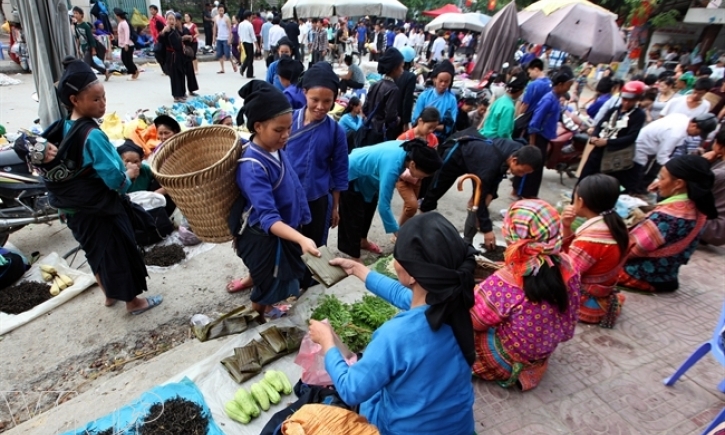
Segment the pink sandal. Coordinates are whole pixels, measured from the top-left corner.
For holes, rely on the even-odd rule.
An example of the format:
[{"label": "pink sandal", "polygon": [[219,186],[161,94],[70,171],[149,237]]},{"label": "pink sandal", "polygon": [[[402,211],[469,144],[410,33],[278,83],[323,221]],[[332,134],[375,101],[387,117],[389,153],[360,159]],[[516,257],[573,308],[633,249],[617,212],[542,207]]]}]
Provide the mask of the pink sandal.
[{"label": "pink sandal", "polygon": [[234,279],[228,285],[227,284],[226,291],[231,294],[237,293],[243,291],[247,289],[251,289],[254,285],[249,285],[245,286],[241,283],[245,280],[243,279]]},{"label": "pink sandal", "polygon": [[382,254],[382,250],[379,246],[372,242],[368,242],[368,246],[365,248],[360,247],[362,249],[378,255]]}]

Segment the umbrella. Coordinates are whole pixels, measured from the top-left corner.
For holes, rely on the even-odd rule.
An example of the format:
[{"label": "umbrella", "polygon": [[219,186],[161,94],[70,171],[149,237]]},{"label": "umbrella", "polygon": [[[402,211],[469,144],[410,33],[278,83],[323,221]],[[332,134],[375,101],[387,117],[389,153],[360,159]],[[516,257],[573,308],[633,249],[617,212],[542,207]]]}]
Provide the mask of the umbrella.
[{"label": "umbrella", "polygon": [[531,11],[529,12],[541,11],[545,14],[548,15],[560,9],[573,4],[579,4],[596,9],[604,13],[616,16],[617,15],[605,8],[586,0],[542,0],[532,4],[525,8],[524,11]]},{"label": "umbrella", "polygon": [[440,15],[425,26],[425,31],[435,31],[441,29],[464,30],[469,30],[477,32],[482,32],[485,26],[491,19],[489,16],[478,13],[467,13],[463,14],[459,13],[446,13]]},{"label": "umbrella", "polygon": [[368,15],[379,16],[396,19],[404,19],[408,8],[397,0],[341,0],[337,1],[331,0],[289,0],[282,7],[282,14],[285,19],[297,17],[298,18],[328,17],[335,16],[364,16]]},{"label": "umbrella", "polygon": [[72,40],[67,3],[66,0],[18,0],[18,9],[21,23],[27,44],[33,78],[39,99],[39,117],[42,126],[46,127],[63,116],[65,112],[57,97],[54,84],[59,80],[64,70],[62,63],[63,58],[74,53],[74,45]]},{"label": "umbrella", "polygon": [[[543,0],[532,5],[537,7],[520,12],[518,17],[521,30],[522,38],[532,43],[545,44],[588,60],[593,63],[605,63],[621,58],[626,52],[626,46],[615,20],[617,16],[604,9],[583,0]],[[559,5],[565,2],[569,3],[554,10],[550,4]],[[546,8],[537,3],[542,3],[551,7]],[[551,11],[548,15],[545,11]]]},{"label": "umbrella", "polygon": [[519,29],[516,6],[514,1],[510,1],[512,2],[497,13],[493,17],[486,25],[482,33],[480,42],[478,47],[476,63],[472,73],[473,77],[481,77],[487,72],[493,70],[499,71],[505,62],[512,62],[519,36]]},{"label": "umbrella", "polygon": [[408,8],[403,4],[397,0],[338,0],[335,4],[336,14],[339,16],[376,16],[404,20],[406,16]]},{"label": "umbrella", "polygon": [[448,4],[440,8],[434,10],[426,11],[422,12],[422,14],[427,16],[436,17],[442,14],[447,13],[462,13],[461,9],[456,6],[452,4]]}]

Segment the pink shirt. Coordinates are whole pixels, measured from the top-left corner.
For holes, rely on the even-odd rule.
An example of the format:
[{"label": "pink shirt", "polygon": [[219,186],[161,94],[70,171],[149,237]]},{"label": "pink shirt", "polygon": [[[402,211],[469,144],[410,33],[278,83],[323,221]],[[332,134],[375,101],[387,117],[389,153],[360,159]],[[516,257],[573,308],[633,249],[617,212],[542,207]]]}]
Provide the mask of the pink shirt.
[{"label": "pink shirt", "polygon": [[130,31],[129,26],[127,20],[119,21],[117,28],[118,36],[118,45],[122,48],[128,46],[132,47],[134,45],[130,38]]},{"label": "pink shirt", "polygon": [[474,331],[484,331],[490,328],[495,328],[496,334],[504,348],[514,360],[522,362],[545,359],[553,353],[559,343],[569,340],[573,337],[577,321],[580,296],[580,280],[578,274],[569,277],[567,284],[569,288],[568,308],[566,312],[560,313],[558,309],[546,302],[535,303],[528,300],[522,288],[511,284],[511,280],[505,278],[507,273],[506,269],[501,269],[480,283],[475,290],[475,302],[471,312]]}]

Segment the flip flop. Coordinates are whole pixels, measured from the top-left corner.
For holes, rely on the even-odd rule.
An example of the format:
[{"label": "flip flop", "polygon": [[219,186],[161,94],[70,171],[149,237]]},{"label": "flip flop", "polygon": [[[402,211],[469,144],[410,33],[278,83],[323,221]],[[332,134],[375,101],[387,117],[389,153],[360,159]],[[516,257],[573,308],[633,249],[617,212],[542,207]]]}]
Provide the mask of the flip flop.
[{"label": "flip flop", "polygon": [[368,247],[366,248],[360,248],[362,249],[378,255],[382,254],[382,250],[379,246],[372,242],[368,242]]},{"label": "flip flop", "polygon": [[287,313],[283,311],[276,307],[273,308],[273,309],[266,313],[265,312],[265,317],[271,319],[276,319],[287,316]]},{"label": "flip flop", "polygon": [[[231,294],[237,293],[243,291],[247,289],[251,289],[254,285],[243,286],[242,283],[243,279],[235,279],[230,282],[226,288],[227,292]],[[230,287],[231,284],[231,289]]]},{"label": "flip flop", "polygon": [[135,316],[143,313],[159,305],[163,301],[163,297],[161,295],[158,295],[145,298],[147,300],[148,306],[144,308],[136,310],[130,312],[130,314]]},{"label": "flip flop", "polygon": [[224,71],[218,71],[217,74],[223,74],[226,72]]}]

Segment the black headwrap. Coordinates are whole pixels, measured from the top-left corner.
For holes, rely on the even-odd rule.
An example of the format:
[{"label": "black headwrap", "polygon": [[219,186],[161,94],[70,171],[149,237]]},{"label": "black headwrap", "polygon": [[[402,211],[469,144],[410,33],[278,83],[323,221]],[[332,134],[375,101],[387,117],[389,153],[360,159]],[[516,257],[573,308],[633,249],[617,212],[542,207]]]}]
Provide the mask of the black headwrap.
[{"label": "black headwrap", "polygon": [[379,74],[388,74],[392,72],[399,66],[404,63],[404,59],[402,54],[397,49],[393,48],[388,48],[379,59],[378,62],[377,70]]},{"label": "black headwrap", "polygon": [[143,161],[145,154],[143,149],[132,141],[127,139],[121,146],[117,147],[117,151],[120,157],[127,152],[134,152],[138,154]]},{"label": "black headwrap", "polygon": [[429,147],[425,141],[420,139],[414,139],[409,141],[404,142],[401,146],[407,153],[407,159],[415,162],[417,168],[427,174],[432,174],[442,167],[442,161],[436,149]]},{"label": "black headwrap", "polygon": [[252,80],[243,86],[238,92],[239,96],[244,100],[244,104],[237,116],[237,125],[241,125],[245,124],[250,131],[254,133],[254,124],[257,122],[263,122],[274,118],[285,113],[291,112],[292,108],[286,96],[272,85],[262,80]]},{"label": "black headwrap", "polygon": [[340,82],[339,77],[335,73],[331,65],[327,62],[316,62],[305,74],[302,81],[302,87],[305,89],[309,89],[317,87],[323,87],[331,90],[336,98],[337,96]]},{"label": "black headwrap", "polygon": [[449,60],[446,59],[437,63],[432,71],[430,76],[434,78],[441,73],[449,73],[451,77],[451,83],[455,75],[455,69],[453,65]]},{"label": "black headwrap", "polygon": [[669,160],[664,166],[673,177],[686,181],[688,198],[694,202],[698,210],[707,216],[708,219],[716,219],[718,215],[712,190],[714,185],[714,175],[707,160],[703,157],[692,155],[684,155]]},{"label": "black headwrap", "polygon": [[291,50],[294,46],[291,41],[287,36],[283,36],[278,42],[277,47],[284,45],[289,47]]},{"label": "black headwrap", "polygon": [[179,133],[181,130],[180,124],[176,120],[170,116],[166,115],[160,115],[155,117],[153,122],[157,129],[161,125],[167,126],[175,133]]},{"label": "black headwrap", "polygon": [[297,85],[301,75],[304,70],[304,66],[301,62],[290,57],[285,55],[285,56],[280,57],[277,67],[277,75],[290,81],[293,85]]},{"label": "black headwrap", "polygon": [[[119,8],[114,8],[113,10],[115,15],[121,17],[125,19],[127,15],[127,12]],[[108,29],[109,31],[111,30],[109,29]]]},{"label": "black headwrap", "polygon": [[64,72],[59,81],[57,87],[57,94],[62,103],[67,107],[71,107],[70,95],[76,95],[88,86],[98,81],[96,74],[86,63],[81,60],[77,60],[71,57],[66,57],[63,61],[65,68]]},{"label": "black headwrap", "polygon": [[400,229],[394,250],[394,257],[405,270],[428,292],[426,302],[429,306],[425,314],[431,329],[437,331],[444,323],[451,326],[454,335],[469,365],[475,362],[475,353],[473,328],[469,310],[474,304],[474,289],[475,249],[463,241],[455,227],[445,218],[437,212],[430,212],[410,218]]}]

